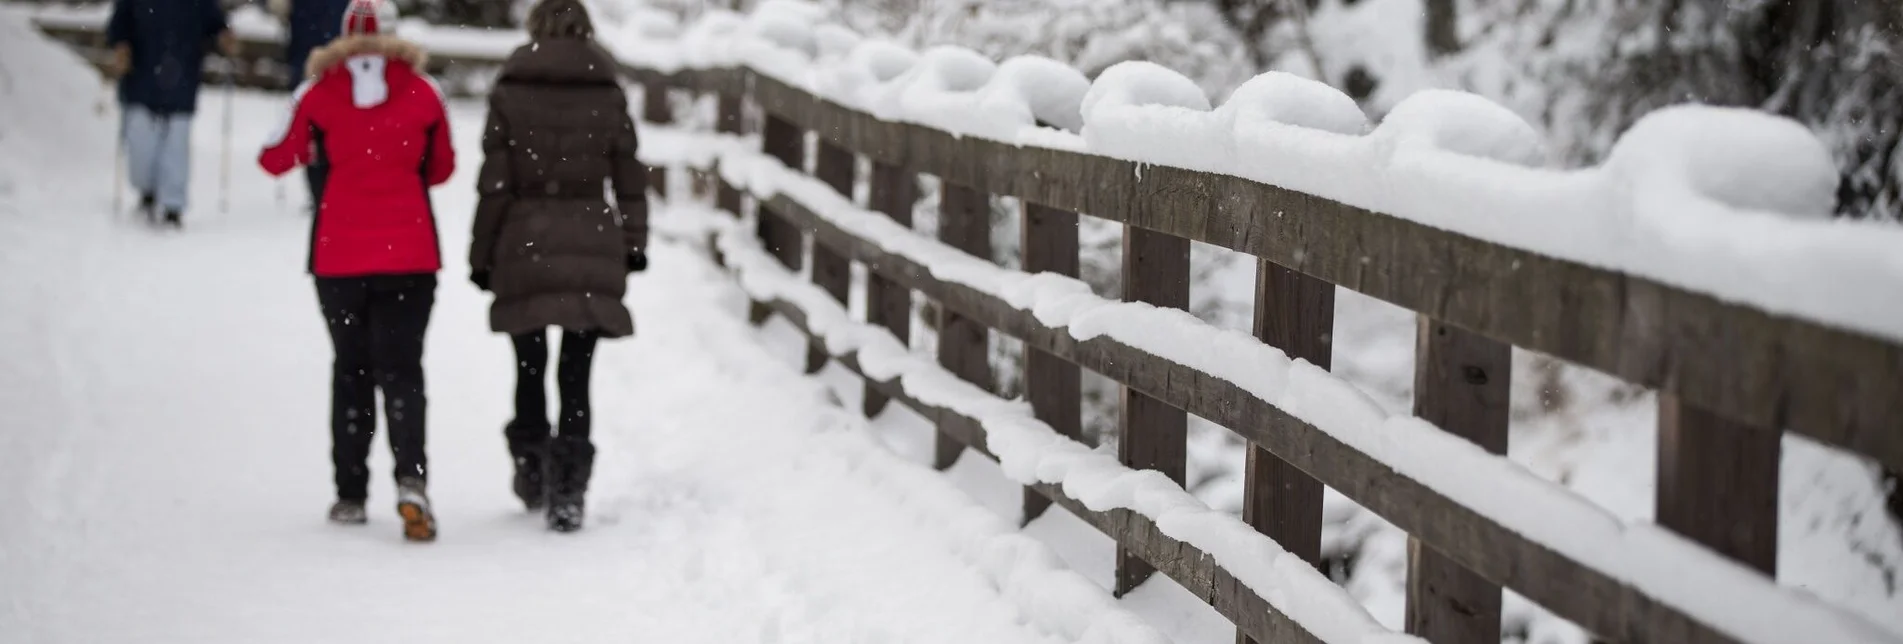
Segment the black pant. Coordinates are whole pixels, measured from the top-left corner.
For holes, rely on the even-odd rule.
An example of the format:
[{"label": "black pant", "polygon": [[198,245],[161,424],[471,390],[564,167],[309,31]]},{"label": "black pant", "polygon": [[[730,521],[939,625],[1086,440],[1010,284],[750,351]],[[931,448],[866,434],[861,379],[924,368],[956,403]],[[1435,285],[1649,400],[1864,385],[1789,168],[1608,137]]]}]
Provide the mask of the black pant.
[{"label": "black pant", "polygon": [[335,481],[339,500],[364,500],[367,496],[368,462],[376,428],[375,393],[381,389],[397,477],[426,479],[425,430],[426,404],[422,364],[424,337],[433,305],[436,280],[434,274],[315,279],[318,298],[334,347],[331,420]]},{"label": "black pant", "polygon": [[[561,407],[556,433],[572,440],[586,441],[592,428],[589,390],[593,354],[599,335],[591,331],[563,331],[557,373],[557,381]],[[511,425],[524,433],[538,431],[543,438],[549,433],[545,388],[545,374],[549,360],[548,337],[546,329],[512,336],[517,362],[517,380],[515,397],[516,419]],[[528,440],[535,440],[529,436],[522,436]]]}]

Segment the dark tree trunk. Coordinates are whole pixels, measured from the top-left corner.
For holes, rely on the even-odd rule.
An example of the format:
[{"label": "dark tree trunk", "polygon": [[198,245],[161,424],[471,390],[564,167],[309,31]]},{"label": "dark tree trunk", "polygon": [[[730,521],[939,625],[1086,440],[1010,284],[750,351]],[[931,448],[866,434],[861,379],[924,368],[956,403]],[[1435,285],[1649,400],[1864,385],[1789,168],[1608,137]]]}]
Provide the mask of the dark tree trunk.
[{"label": "dark tree trunk", "polygon": [[1455,0],[1425,0],[1426,24],[1425,42],[1431,56],[1440,57],[1460,51],[1460,45],[1457,27],[1457,12]]}]

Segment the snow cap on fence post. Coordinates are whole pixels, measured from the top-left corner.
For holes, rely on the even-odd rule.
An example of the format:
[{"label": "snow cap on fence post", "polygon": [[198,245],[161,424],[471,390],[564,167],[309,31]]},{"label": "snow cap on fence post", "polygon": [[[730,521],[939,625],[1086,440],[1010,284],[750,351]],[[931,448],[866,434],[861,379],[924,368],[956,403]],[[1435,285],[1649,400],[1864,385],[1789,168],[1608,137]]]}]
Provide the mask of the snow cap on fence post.
[{"label": "snow cap on fence post", "polygon": [[1640,217],[1676,217],[1688,204],[1673,199],[1671,193],[1695,195],[1735,210],[1771,212],[1798,218],[1826,218],[1834,211],[1839,177],[1829,151],[1805,126],[1791,119],[1755,110],[1682,104],[1658,110],[1644,116],[1617,140],[1604,166],[1606,171],[1630,187]]},{"label": "snow cap on fence post", "polygon": [[816,70],[814,89],[823,96],[847,106],[870,112],[866,105],[868,100],[878,88],[898,77],[911,68],[919,58],[916,53],[899,45],[879,39],[865,39],[858,42],[839,59]]},{"label": "snow cap on fence post", "polygon": [[986,96],[980,102],[991,103],[1006,101],[1021,104],[1032,119],[1069,132],[1081,131],[1083,124],[1081,109],[1083,98],[1092,84],[1081,72],[1061,62],[1041,56],[1023,55],[1008,59],[999,65],[998,71],[982,91]]},{"label": "snow cap on fence post", "polygon": [[747,21],[739,14],[724,10],[715,10],[704,14],[685,29],[679,40],[680,51],[679,58],[684,66],[695,68],[714,68],[730,66],[736,64],[733,39],[744,27]]},{"label": "snow cap on fence post", "polygon": [[1195,82],[1173,70],[1145,61],[1126,61],[1109,67],[1097,77],[1082,100],[1080,109],[1084,124],[1081,134],[1092,151],[1116,157],[1201,170],[1219,171],[1228,167],[1228,133],[1219,131],[1207,96]]},{"label": "snow cap on fence post", "polygon": [[1274,123],[1306,128],[1349,136],[1364,134],[1368,128],[1368,119],[1355,101],[1344,93],[1324,83],[1283,72],[1269,72],[1254,77],[1235,89],[1224,103],[1215,110],[1232,130],[1237,127]]},{"label": "snow cap on fence post", "polygon": [[1403,100],[1392,109],[1370,136],[1392,147],[1389,152],[1398,154],[1434,150],[1517,165],[1537,167],[1545,164],[1547,157],[1541,137],[1533,127],[1512,111],[1476,94],[1460,91],[1435,89],[1418,92]]},{"label": "snow cap on fence post", "polygon": [[[926,50],[911,67],[877,91],[868,101],[871,112],[882,119],[920,123],[957,132],[966,131],[971,119],[969,94],[984,86],[997,70],[997,64],[978,52],[958,46],[937,46]],[[968,96],[965,100],[959,100],[960,95]]]}]

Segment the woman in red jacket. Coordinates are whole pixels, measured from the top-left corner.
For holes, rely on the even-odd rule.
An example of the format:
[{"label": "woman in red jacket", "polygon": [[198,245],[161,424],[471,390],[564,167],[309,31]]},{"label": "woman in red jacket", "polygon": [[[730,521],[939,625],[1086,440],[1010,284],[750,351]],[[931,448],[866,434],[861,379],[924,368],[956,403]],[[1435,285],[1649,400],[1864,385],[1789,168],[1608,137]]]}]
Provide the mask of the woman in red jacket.
[{"label": "woman in red jacket", "polygon": [[441,259],[428,189],[447,180],[455,165],[442,93],[423,72],[424,54],[419,46],[386,35],[397,19],[391,5],[373,0],[354,0],[344,19],[343,37],[311,53],[306,72],[308,80],[294,92],[291,119],[260,155],[260,165],[275,176],[304,165],[317,171],[318,206],[311,237],[310,268],[334,348],[331,421],[337,500],[328,514],[334,523],[365,523],[369,454],[376,425],[375,392],[381,388],[396,470],[398,505],[406,539],[432,541],[437,533],[426,492],[425,401],[421,356]]}]

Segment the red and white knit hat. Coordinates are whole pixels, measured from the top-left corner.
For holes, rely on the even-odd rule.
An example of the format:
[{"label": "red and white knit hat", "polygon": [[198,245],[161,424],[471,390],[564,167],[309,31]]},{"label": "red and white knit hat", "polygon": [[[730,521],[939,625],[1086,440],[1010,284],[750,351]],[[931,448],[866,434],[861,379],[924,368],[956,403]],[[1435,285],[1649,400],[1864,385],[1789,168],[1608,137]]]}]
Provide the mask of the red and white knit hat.
[{"label": "red and white knit hat", "polygon": [[393,33],[398,21],[397,10],[393,4],[385,0],[351,0],[343,17],[342,36],[386,34]]}]

